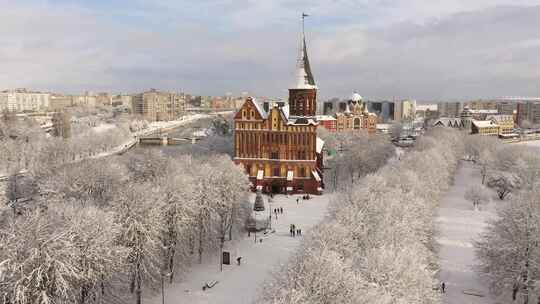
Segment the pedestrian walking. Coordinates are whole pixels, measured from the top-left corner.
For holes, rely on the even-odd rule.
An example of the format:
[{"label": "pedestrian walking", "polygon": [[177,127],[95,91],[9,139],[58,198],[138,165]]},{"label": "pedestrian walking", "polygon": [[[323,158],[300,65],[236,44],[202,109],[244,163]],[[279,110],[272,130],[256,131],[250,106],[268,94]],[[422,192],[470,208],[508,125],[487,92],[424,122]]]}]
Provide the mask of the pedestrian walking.
[{"label": "pedestrian walking", "polygon": [[446,286],[445,282],[442,282],[441,285],[441,292],[444,293],[445,293]]},{"label": "pedestrian walking", "polygon": [[293,234],[293,226],[291,223],[290,228],[290,235],[292,238]]},{"label": "pedestrian walking", "polygon": [[280,207],[280,213],[283,214],[283,209],[284,208]]},{"label": "pedestrian walking", "polygon": [[237,265],[239,266],[241,265],[241,261],[242,257],[238,248],[236,249],[236,253],[237,259],[236,257]]},{"label": "pedestrian walking", "polygon": [[299,234],[301,237],[302,234],[302,230],[301,229],[297,229],[299,230]]},{"label": "pedestrian walking", "polygon": [[296,201],[298,205],[299,203],[299,198],[296,198]]}]

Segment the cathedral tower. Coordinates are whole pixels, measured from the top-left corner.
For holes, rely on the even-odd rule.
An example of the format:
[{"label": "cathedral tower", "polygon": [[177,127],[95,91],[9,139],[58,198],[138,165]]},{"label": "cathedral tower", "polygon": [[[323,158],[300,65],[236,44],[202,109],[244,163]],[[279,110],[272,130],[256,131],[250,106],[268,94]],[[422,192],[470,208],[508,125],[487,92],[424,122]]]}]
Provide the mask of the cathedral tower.
[{"label": "cathedral tower", "polygon": [[316,115],[316,100],[317,88],[311,69],[308,56],[307,49],[304,27],[304,21],[307,14],[302,14],[302,36],[300,50],[297,65],[296,84],[294,88],[289,89],[289,97],[290,115],[294,117],[311,117]]}]

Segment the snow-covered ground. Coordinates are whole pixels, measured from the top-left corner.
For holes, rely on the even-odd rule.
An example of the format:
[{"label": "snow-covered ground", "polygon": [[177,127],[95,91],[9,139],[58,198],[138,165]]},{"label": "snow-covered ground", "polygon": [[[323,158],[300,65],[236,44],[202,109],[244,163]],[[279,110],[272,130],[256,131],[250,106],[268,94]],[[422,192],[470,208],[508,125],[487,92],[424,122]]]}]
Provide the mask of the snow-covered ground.
[{"label": "snow-covered ground", "polygon": [[[468,162],[462,162],[456,173],[454,184],[444,197],[440,205],[437,220],[439,232],[437,239],[440,246],[439,252],[440,268],[439,279],[446,284],[447,293],[443,295],[443,303],[454,304],[491,304],[495,303],[493,298],[489,295],[487,283],[474,272],[474,265],[478,264],[472,243],[486,227],[487,220],[495,216],[495,204],[500,203],[496,198],[492,198],[491,202],[480,207],[480,211],[475,211],[471,203],[464,198],[465,191],[472,185],[481,183],[481,178],[478,169]],[[483,296],[464,294],[472,292]]]},{"label": "snow-covered ground", "polygon": [[103,133],[110,130],[117,128],[116,125],[107,123],[104,123],[92,128],[92,132],[93,131],[97,133]]},{"label": "snow-covered ground", "polygon": [[535,148],[540,148],[540,140],[535,140],[533,141],[524,141],[516,143],[514,144],[519,145],[524,145]]},{"label": "snow-covered ground", "polygon": [[[254,235],[249,236],[244,235],[236,242],[226,244],[226,251],[231,251],[231,265],[224,265],[223,273],[219,271],[219,255],[206,259],[202,265],[195,264],[189,272],[176,282],[171,285],[167,285],[165,291],[165,303],[216,304],[233,304],[252,303],[260,296],[262,287],[265,281],[272,278],[272,274],[280,268],[296,250],[300,244],[302,237],[293,238],[289,234],[289,225],[294,224],[301,229],[304,235],[309,234],[310,229],[324,217],[327,211],[327,206],[330,199],[330,195],[314,196],[309,200],[302,202],[301,196],[290,196],[278,195],[273,198],[272,208],[283,207],[284,215],[278,215],[278,220],[272,219],[272,226],[277,231],[266,236],[261,233],[257,233],[258,238],[263,236],[263,242],[254,243]],[[162,304],[161,293],[148,299],[145,303]],[[218,282],[213,288],[203,291],[202,286],[208,281],[217,280]],[[236,265],[236,259],[237,251],[242,256],[241,265]],[[300,197],[300,205],[296,203],[296,197]]]}]

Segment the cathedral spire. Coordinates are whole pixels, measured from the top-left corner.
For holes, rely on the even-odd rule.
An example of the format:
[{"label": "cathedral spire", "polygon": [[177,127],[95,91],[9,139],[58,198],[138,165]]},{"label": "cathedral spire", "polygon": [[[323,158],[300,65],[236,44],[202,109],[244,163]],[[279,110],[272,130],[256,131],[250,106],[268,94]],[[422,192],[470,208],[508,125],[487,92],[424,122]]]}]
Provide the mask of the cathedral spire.
[{"label": "cathedral spire", "polygon": [[297,78],[296,89],[317,89],[311,69],[308,56],[307,49],[305,34],[305,23],[304,25],[305,17],[310,16],[302,12],[302,34],[301,45],[298,59],[297,64]]}]

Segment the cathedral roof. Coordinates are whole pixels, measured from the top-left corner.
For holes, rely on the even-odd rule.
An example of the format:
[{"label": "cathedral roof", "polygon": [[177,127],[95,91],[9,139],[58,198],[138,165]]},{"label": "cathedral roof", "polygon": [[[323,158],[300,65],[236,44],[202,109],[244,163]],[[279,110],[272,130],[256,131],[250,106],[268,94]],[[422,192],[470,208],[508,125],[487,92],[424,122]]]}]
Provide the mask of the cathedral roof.
[{"label": "cathedral roof", "polygon": [[252,102],[259,113],[263,119],[266,119],[268,117],[268,113],[265,111],[254,97],[251,98]]},{"label": "cathedral roof", "polygon": [[315,89],[317,88],[311,69],[308,56],[305,33],[303,29],[302,34],[300,52],[299,57],[297,63],[297,70],[296,72],[297,76],[295,89]]}]

